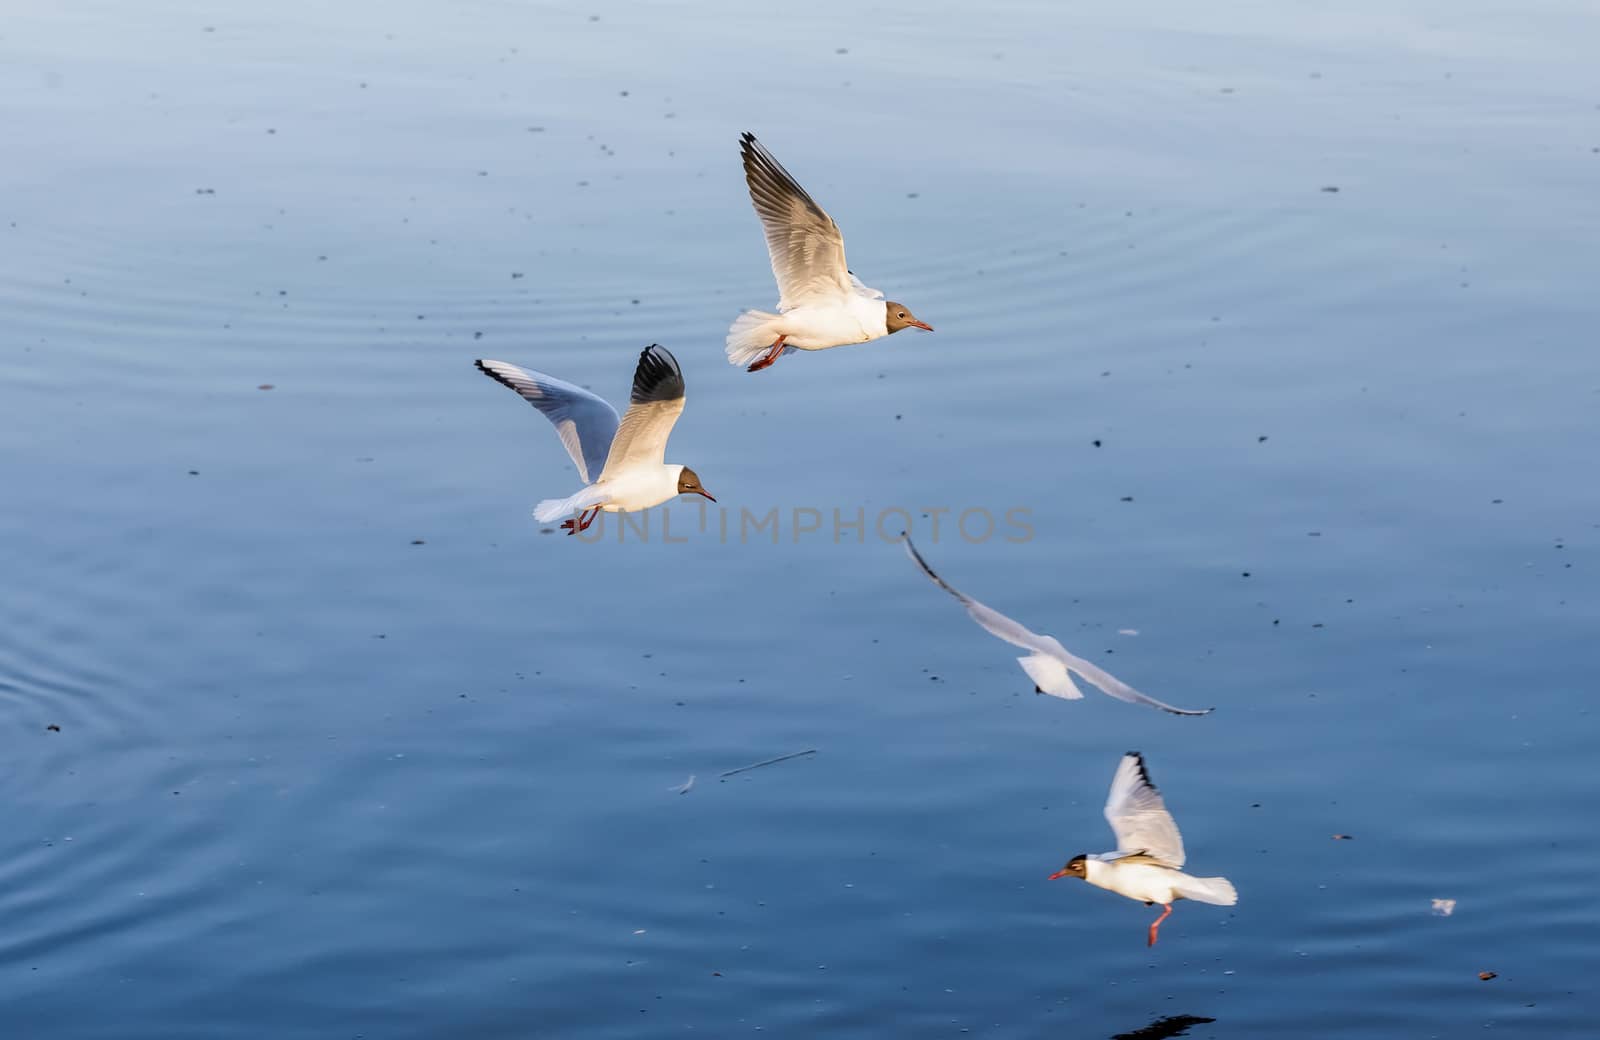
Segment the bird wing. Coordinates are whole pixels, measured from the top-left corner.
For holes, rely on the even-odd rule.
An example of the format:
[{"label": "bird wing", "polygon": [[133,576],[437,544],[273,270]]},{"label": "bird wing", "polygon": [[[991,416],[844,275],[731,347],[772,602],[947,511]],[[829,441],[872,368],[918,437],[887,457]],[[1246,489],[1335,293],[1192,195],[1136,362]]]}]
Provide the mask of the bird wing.
[{"label": "bird wing", "polygon": [[1047,651],[1069,669],[1111,697],[1131,703],[1141,704],[1159,709],[1176,715],[1197,716],[1209,714],[1214,708],[1200,710],[1178,708],[1142,693],[1087,660],[1070,653],[1056,639],[1045,637],[1052,646]]},{"label": "bird wing", "polygon": [[884,299],[884,293],[880,290],[866,286],[850,271],[845,272],[850,281],[853,291],[858,295],[866,299]]},{"label": "bird wing", "polygon": [[1053,654],[1052,644],[1059,648],[1053,639],[1033,633],[1017,622],[956,590],[936,574],[916,549],[907,535],[902,540],[909,555],[927,577],[961,602],[972,619],[993,635],[1013,645],[1041,653]]},{"label": "bird wing", "polygon": [[498,360],[478,359],[474,364],[484,374],[515,391],[551,421],[586,485],[597,479],[604,465],[619,423],[617,412],[609,403],[589,391],[559,379]]},{"label": "bird wing", "polygon": [[613,476],[624,469],[663,464],[666,443],[673,427],[685,404],[685,386],[679,365],[671,353],[661,346],[653,344],[641,352],[634,378],[629,408],[622,418],[601,473],[601,479]]},{"label": "bird wing", "polygon": [[1120,761],[1112,782],[1104,814],[1116,837],[1118,853],[1126,854],[1143,853],[1167,866],[1180,869],[1187,860],[1180,833],[1159,792],[1150,781],[1140,752],[1127,752]]},{"label": "bird wing", "polygon": [[746,133],[741,136],[741,152],[752,203],[763,225],[773,271],[780,292],[779,311],[783,312],[810,300],[873,294],[848,272],[842,235],[832,218],[826,213],[752,134]]}]

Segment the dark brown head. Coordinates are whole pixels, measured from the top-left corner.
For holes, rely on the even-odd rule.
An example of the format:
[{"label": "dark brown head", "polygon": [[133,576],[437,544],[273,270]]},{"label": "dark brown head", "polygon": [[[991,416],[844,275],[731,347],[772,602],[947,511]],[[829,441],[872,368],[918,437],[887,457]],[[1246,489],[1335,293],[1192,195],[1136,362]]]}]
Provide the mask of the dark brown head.
[{"label": "dark brown head", "polygon": [[697,474],[689,467],[683,466],[678,479],[677,490],[680,494],[690,493],[700,495],[713,502],[717,501],[702,485]]},{"label": "dark brown head", "polygon": [[1075,877],[1081,879],[1086,879],[1086,869],[1087,857],[1081,854],[1074,857],[1060,870],[1049,876],[1051,880],[1067,877]]},{"label": "dark brown head", "polygon": [[886,301],[886,324],[888,333],[892,334],[906,327],[914,327],[929,331],[934,331],[932,326],[916,318],[907,307],[902,304],[892,301]]}]

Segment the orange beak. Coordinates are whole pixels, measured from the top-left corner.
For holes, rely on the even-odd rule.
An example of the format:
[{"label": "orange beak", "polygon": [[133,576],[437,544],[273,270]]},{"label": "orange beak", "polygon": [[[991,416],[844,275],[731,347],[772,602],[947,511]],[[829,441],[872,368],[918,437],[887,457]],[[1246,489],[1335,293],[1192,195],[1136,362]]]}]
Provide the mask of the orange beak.
[{"label": "orange beak", "polygon": [[1065,868],[1050,875],[1047,879],[1050,880],[1055,880],[1067,875],[1070,872]]},{"label": "orange beak", "polygon": [[930,332],[934,331],[932,326],[919,320],[912,319],[907,322],[908,326],[913,326]]}]

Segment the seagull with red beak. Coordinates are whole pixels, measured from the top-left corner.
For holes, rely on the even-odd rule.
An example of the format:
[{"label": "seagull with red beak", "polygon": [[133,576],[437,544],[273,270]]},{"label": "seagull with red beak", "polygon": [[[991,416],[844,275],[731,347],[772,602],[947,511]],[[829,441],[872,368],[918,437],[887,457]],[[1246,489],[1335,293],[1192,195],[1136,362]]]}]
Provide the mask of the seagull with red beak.
[{"label": "seagull with red beak", "polygon": [[647,509],[681,494],[696,494],[716,502],[690,467],[664,463],[665,446],[672,429],[685,404],[685,387],[680,367],[669,350],[653,344],[640,353],[627,412],[621,419],[609,403],[587,390],[555,378],[501,361],[480,359],[474,363],[485,374],[515,391],[552,421],[587,487],[569,497],[538,502],[533,515],[541,523],[572,514],[561,526],[571,534],[587,529],[599,512],[628,512]]},{"label": "seagull with red beak", "polygon": [[1117,851],[1098,854],[1078,854],[1048,879],[1074,877],[1149,905],[1162,903],[1164,911],[1149,927],[1147,945],[1155,946],[1160,925],[1172,912],[1172,904],[1182,898],[1226,907],[1237,904],[1237,893],[1231,882],[1224,877],[1196,878],[1180,870],[1187,859],[1179,831],[1160,794],[1150,780],[1141,753],[1133,751],[1122,757],[1113,779],[1104,813],[1117,839]]},{"label": "seagull with red beak", "polygon": [[847,267],[842,235],[837,225],[753,135],[745,132],[741,140],[742,159],[751,199],[764,228],[772,267],[780,293],[777,313],[747,309],[733,322],[725,342],[729,362],[755,372],[771,366],[781,356],[797,349],[810,351],[869,341],[912,327],[932,332],[933,327],[917,318],[904,304],[885,300],[882,292],[863,285]]}]

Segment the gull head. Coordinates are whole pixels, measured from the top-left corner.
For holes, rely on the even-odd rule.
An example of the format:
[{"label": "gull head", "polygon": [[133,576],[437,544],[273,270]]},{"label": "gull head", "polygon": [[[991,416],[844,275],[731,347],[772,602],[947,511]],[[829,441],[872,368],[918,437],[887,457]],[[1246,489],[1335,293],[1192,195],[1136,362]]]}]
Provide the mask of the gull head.
[{"label": "gull head", "polygon": [[679,494],[698,494],[713,502],[717,501],[702,485],[698,476],[691,468],[683,466],[678,479],[677,490]]},{"label": "gull head", "polygon": [[930,332],[934,331],[932,326],[916,318],[905,305],[892,301],[886,301],[886,325],[888,333],[892,334],[906,327],[916,327]]},{"label": "gull head", "polygon": [[1086,880],[1086,865],[1087,859],[1086,855],[1080,854],[1075,856],[1060,870],[1050,875],[1048,879],[1053,880],[1065,877],[1075,877]]}]

